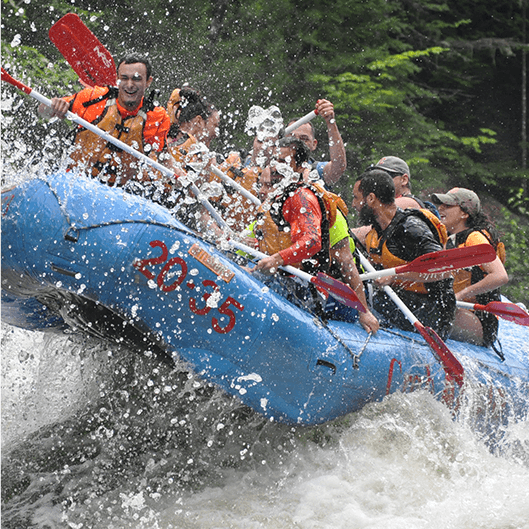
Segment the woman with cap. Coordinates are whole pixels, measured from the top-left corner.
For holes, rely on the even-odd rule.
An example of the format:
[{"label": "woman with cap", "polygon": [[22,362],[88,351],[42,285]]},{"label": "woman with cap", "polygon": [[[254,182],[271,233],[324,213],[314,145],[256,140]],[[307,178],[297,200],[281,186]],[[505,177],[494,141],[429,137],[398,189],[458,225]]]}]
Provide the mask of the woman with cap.
[{"label": "woman with cap", "polygon": [[[432,200],[438,207],[442,223],[446,226],[449,237],[447,247],[462,247],[488,243],[494,247],[498,255],[494,261],[467,269],[458,270],[455,274],[454,285],[457,300],[486,305],[489,301],[500,300],[499,288],[508,282],[508,276],[504,268],[505,252],[503,244],[499,240],[499,235],[493,223],[482,210],[479,197],[473,191],[463,188],[453,188],[445,194],[432,194]],[[497,339],[498,319],[493,314],[481,311],[474,312],[464,309],[457,309],[456,316],[450,338],[486,346],[492,346]]]}]

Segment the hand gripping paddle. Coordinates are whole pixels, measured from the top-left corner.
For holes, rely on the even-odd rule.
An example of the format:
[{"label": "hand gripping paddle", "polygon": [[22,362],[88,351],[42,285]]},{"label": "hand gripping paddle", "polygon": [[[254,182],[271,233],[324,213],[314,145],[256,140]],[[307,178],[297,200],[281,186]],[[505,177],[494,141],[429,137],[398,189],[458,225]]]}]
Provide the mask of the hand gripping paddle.
[{"label": "hand gripping paddle", "polygon": [[[464,380],[464,368],[435,330],[422,324],[393,290],[392,288],[386,285],[383,288],[387,295],[426,341],[437,359],[444,369],[447,379],[456,383],[461,387]],[[358,254],[362,264],[368,272],[375,272],[374,267],[367,258],[360,251]]]}]

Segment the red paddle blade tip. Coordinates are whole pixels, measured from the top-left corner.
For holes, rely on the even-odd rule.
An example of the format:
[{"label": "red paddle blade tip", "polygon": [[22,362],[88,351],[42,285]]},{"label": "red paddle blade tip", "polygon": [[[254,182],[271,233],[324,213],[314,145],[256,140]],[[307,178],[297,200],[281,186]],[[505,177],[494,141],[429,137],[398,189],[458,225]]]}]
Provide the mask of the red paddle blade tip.
[{"label": "red paddle blade tip", "polygon": [[355,291],[347,285],[321,272],[319,272],[315,278],[314,276],[311,280],[314,284],[328,292],[336,299],[345,305],[353,308],[361,312],[366,312],[366,309],[358,297]]},{"label": "red paddle blade tip", "polygon": [[513,303],[510,303],[498,301],[492,301],[483,307],[479,306],[481,310],[489,312],[509,321],[511,321],[520,325],[529,326],[529,314],[521,307]]},{"label": "red paddle blade tip", "polygon": [[21,90],[27,94],[31,93],[32,89],[27,86],[21,82],[15,79],[2,67],[1,70],[1,80],[9,83]]},{"label": "red paddle blade tip", "polygon": [[424,325],[417,321],[414,325],[432,349],[436,357],[442,365],[448,378],[455,381],[460,386],[462,386],[464,377],[464,368],[437,333],[432,328],[424,326]]}]

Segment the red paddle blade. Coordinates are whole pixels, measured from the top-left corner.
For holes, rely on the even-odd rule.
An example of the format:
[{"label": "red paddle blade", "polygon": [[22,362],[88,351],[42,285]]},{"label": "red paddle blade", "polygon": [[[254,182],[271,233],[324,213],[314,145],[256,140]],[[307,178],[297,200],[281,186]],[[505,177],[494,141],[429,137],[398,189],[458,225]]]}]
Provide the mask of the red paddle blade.
[{"label": "red paddle blade", "polygon": [[489,312],[509,321],[511,321],[520,325],[529,326],[529,314],[519,306],[513,303],[502,302],[498,301],[493,301],[484,306],[485,305],[475,305],[475,309]]},{"label": "red paddle blade", "polygon": [[424,337],[425,341],[429,344],[439,362],[442,364],[446,374],[449,379],[454,381],[461,387],[463,383],[464,371],[463,367],[444,342],[432,328],[425,326],[418,321],[415,321],[414,325],[420,334]]},{"label": "red paddle blade", "polygon": [[82,82],[90,86],[115,86],[117,82],[115,63],[112,56],[91,31],[85,25],[77,15],[69,13],[56,22],[49,30],[49,37],[77,74]]},{"label": "red paddle blade", "polygon": [[410,263],[396,268],[397,273],[411,272],[426,273],[439,273],[461,268],[465,268],[493,261],[496,257],[496,253],[493,247],[487,243],[478,245],[439,251],[422,255]]},{"label": "red paddle blade", "polygon": [[311,278],[312,283],[326,291],[336,299],[343,304],[365,313],[366,309],[358,297],[355,291],[346,284],[327,275],[321,272],[319,272],[316,277]]}]

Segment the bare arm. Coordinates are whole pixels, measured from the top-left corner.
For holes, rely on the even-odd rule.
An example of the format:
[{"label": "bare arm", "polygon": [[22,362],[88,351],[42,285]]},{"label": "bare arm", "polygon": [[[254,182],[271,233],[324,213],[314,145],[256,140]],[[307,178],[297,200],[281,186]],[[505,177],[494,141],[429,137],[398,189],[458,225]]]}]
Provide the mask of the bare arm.
[{"label": "bare arm", "polygon": [[366,309],[366,313],[359,312],[359,321],[366,331],[376,333],[379,328],[379,323],[377,319],[369,310],[364,290],[363,284],[361,280],[352,255],[350,250],[348,238],[345,238],[331,248],[331,257],[334,263],[338,265],[341,274],[345,281],[355,292]]},{"label": "bare arm", "polygon": [[462,300],[474,298],[477,295],[488,292],[500,287],[509,281],[508,275],[499,257],[498,257],[492,262],[483,264],[482,267],[486,275],[482,280],[474,284],[470,285],[464,289],[456,293],[456,300]]},{"label": "bare arm", "polygon": [[326,121],[329,143],[330,162],[326,164],[323,170],[323,174],[324,180],[327,184],[332,185],[337,183],[347,167],[346,156],[344,144],[336,123],[334,108],[333,104],[329,100],[322,99],[317,101],[316,108],[318,115],[322,116]]}]

